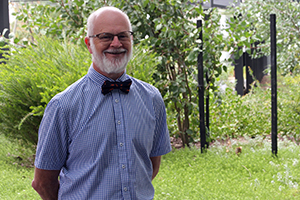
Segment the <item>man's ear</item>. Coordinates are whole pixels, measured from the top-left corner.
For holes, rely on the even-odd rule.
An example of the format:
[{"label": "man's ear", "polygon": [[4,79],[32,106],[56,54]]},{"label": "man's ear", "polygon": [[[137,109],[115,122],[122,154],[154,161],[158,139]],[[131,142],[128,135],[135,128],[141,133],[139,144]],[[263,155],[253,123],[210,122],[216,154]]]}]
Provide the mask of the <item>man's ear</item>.
[{"label": "man's ear", "polygon": [[92,54],[92,51],[90,42],[90,38],[89,37],[85,37],[85,40],[84,40],[87,47],[90,53]]}]

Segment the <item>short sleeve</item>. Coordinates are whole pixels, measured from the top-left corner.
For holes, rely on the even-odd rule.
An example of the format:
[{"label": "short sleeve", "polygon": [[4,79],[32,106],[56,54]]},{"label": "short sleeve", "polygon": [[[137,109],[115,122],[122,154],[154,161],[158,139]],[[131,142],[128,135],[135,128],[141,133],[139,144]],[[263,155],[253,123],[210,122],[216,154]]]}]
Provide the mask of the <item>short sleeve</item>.
[{"label": "short sleeve", "polygon": [[169,153],[171,150],[170,138],[168,129],[167,125],[166,114],[165,106],[162,98],[159,92],[157,92],[159,93],[155,96],[153,104],[155,113],[156,123],[154,138],[152,150],[150,156],[150,157],[154,157],[163,155]]},{"label": "short sleeve", "polygon": [[55,100],[52,99],[48,104],[45,110],[44,115],[39,128],[37,149],[36,153],[35,166],[40,169],[51,170],[60,170],[65,163],[67,156],[67,149],[68,139],[66,118],[64,117],[63,110],[59,105],[59,101],[57,99]]}]

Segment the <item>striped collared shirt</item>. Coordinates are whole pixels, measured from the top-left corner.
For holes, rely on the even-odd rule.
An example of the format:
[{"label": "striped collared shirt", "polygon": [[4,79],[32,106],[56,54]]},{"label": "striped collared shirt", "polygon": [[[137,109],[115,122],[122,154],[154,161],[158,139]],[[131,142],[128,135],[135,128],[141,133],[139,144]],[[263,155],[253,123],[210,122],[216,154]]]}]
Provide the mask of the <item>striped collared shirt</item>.
[{"label": "striped collared shirt", "polygon": [[40,126],[35,165],[38,169],[53,170],[61,170],[60,179],[59,199],[78,199],[133,200],[154,199],[154,189],[151,182],[152,172],[152,164],[150,158],[163,155],[170,152],[171,148],[166,121],[166,114],[163,100],[158,90],[153,86],[129,76],[124,73],[117,81],[123,81],[130,78],[132,82],[130,93],[126,94],[119,90],[114,90],[105,96],[101,92],[101,87],[105,80],[111,80],[100,74],[90,67],[88,74],[54,97],[48,104]]}]

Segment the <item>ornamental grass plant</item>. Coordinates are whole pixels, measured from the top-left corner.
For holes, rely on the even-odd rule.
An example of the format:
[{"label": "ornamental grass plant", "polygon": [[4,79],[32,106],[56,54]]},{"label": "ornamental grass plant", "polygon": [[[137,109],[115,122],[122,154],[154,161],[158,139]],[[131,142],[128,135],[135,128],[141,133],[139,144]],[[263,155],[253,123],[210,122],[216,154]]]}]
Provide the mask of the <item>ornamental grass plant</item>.
[{"label": "ornamental grass plant", "polygon": [[37,141],[37,131],[45,108],[50,99],[56,94],[60,92],[77,80],[82,77],[87,70],[91,62],[88,51],[81,46],[77,46],[64,41],[60,41],[49,38],[41,37],[37,37],[36,45],[29,45],[25,48],[17,48],[11,45],[10,50],[7,55],[5,63],[0,64],[0,132],[10,138],[17,138],[35,144]]}]

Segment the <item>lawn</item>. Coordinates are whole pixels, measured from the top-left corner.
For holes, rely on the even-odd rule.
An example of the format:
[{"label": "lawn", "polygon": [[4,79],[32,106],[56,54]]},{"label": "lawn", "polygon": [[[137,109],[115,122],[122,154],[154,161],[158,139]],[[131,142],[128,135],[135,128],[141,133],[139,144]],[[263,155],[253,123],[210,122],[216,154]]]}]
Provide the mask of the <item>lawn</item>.
[{"label": "lawn", "polygon": [[[247,144],[235,141],[230,144],[222,145],[217,144],[213,147],[205,154],[201,154],[199,150],[195,148],[176,150],[164,157],[160,172],[154,182],[156,192],[155,199],[187,199],[228,199],[233,200],[244,199],[276,199],[280,200],[287,199],[300,199],[300,191],[297,186],[300,182],[300,165],[299,161],[300,149],[296,144],[292,143],[287,140],[279,141],[279,150],[278,157],[273,157],[271,153],[271,142],[258,137],[255,139],[247,139]],[[235,150],[237,146],[242,146],[242,153],[237,157]]]},{"label": "lawn", "polygon": [[18,156],[14,156],[20,153],[19,152],[24,150],[24,155],[32,152],[27,149],[25,151],[24,147],[20,145],[17,141],[13,142],[6,140],[4,136],[0,134],[0,169],[1,173],[0,178],[1,179],[0,184],[0,199],[6,200],[18,199],[16,200],[23,199],[25,200],[40,199],[37,193],[33,190],[31,186],[31,182],[33,179],[33,175],[34,169],[23,166],[20,165],[22,157]]},{"label": "lawn", "polygon": [[[237,140],[231,140],[222,145],[217,142],[208,149],[207,153],[203,154],[195,147],[183,149],[175,149],[170,153],[163,157],[160,171],[153,183],[156,191],[155,198],[160,200],[167,199],[193,200],[196,199],[229,199],[233,200],[244,199],[272,199],[276,200],[291,199],[300,199],[300,192],[298,185],[300,182],[300,150],[297,145],[287,140],[279,140],[279,148],[278,157],[273,157],[271,153],[271,142],[258,137],[255,139],[246,138],[242,143]],[[24,148],[17,143],[8,141],[0,134],[0,159],[1,178],[0,187],[0,199],[39,199],[39,197],[31,187],[31,182],[33,178],[33,168],[20,166],[20,159],[12,154],[19,152],[18,148]],[[239,156],[235,154],[235,149],[242,145],[242,152]]]}]

